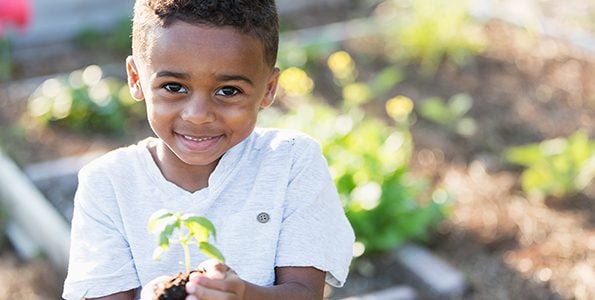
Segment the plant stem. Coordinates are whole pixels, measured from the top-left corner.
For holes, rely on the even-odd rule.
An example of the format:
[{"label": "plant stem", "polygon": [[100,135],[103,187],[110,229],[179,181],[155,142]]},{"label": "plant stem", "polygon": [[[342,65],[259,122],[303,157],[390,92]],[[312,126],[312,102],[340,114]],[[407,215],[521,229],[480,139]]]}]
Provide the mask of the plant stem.
[{"label": "plant stem", "polygon": [[186,272],[189,273],[190,271],[190,251],[187,243],[185,242],[181,242],[181,244],[183,248],[184,253],[185,261]]}]

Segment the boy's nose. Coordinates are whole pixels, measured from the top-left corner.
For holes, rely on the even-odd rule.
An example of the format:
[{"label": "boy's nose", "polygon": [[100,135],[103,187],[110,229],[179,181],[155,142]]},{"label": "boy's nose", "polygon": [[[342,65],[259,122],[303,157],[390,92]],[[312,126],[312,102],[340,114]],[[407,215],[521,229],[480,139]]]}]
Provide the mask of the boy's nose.
[{"label": "boy's nose", "polygon": [[212,122],[215,118],[215,116],[211,99],[207,96],[196,96],[189,100],[185,105],[183,110],[181,114],[182,120],[197,124]]}]

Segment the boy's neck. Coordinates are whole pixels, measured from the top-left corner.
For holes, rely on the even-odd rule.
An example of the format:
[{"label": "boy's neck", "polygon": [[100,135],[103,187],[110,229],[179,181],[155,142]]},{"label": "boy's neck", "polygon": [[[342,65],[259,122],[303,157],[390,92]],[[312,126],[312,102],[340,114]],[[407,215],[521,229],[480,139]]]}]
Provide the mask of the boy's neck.
[{"label": "boy's neck", "polygon": [[211,174],[214,170],[218,163],[218,161],[212,164],[205,166],[196,166],[190,165],[178,159],[171,159],[176,155],[161,141],[159,140],[148,147],[153,159],[160,170],[165,179],[175,184],[179,187],[189,192],[195,192],[204,188],[208,187],[208,181]]}]

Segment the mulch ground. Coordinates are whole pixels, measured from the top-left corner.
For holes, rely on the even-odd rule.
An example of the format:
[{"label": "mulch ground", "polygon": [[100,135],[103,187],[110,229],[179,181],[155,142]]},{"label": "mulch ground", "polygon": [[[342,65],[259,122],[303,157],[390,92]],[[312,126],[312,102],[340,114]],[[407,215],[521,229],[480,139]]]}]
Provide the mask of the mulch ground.
[{"label": "mulch ground", "polygon": [[9,249],[4,249],[0,255],[0,300],[12,300],[17,299],[38,300],[61,299],[62,281],[62,277],[57,274],[47,262],[42,259],[36,260],[32,262],[24,263]]},{"label": "mulch ground", "polygon": [[[538,37],[526,31],[497,22],[492,22],[485,27],[490,43],[489,49],[472,64],[462,69],[443,67],[431,83],[403,82],[401,90],[411,93],[416,100],[431,96],[447,98],[456,93],[467,92],[474,98],[474,105],[469,115],[478,121],[478,132],[467,139],[420,119],[412,127],[416,148],[412,166],[414,172],[448,188],[456,198],[448,217],[437,229],[428,247],[466,275],[470,287],[463,299],[595,299],[595,182],[581,193],[562,199],[537,200],[525,197],[519,185],[520,169],[505,164],[500,154],[508,147],[559,137],[567,137],[579,129],[586,131],[591,137],[595,137],[595,56],[582,52],[561,41]],[[382,269],[383,261],[371,264],[362,274],[356,274],[347,289],[381,289],[399,283],[394,280],[386,280],[386,276],[394,276]],[[349,290],[338,294],[350,294]]]},{"label": "mulch ground", "polygon": [[595,59],[559,41],[548,39],[537,39],[527,32],[492,22],[486,30],[492,42],[490,48],[480,59],[476,65],[459,73],[444,74],[437,80],[438,86],[471,91],[475,104],[470,115],[479,121],[479,132],[468,140],[458,140],[441,137],[439,131],[423,129],[416,134],[417,157],[415,170],[433,176],[456,194],[451,216],[440,226],[431,246],[433,250],[466,274],[470,283],[468,299],[595,299],[595,199],[592,185],[583,192],[563,199],[548,199],[544,201],[525,197],[519,186],[519,170],[504,164],[498,153],[509,146],[568,136],[579,129],[585,130],[591,137],[595,136]]}]

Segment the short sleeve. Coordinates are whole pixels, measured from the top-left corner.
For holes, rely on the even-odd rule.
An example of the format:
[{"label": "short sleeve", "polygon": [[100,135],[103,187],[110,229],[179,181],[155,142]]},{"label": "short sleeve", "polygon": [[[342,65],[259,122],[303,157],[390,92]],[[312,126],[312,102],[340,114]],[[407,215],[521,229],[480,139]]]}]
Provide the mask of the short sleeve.
[{"label": "short sleeve", "polygon": [[300,149],[299,157],[293,165],[286,198],[287,204],[284,214],[278,244],[276,266],[311,266],[326,272],[326,282],[337,287],[343,286],[347,277],[352,256],[352,249],[354,241],[354,233],[345,215],[335,186],[328,170],[328,165],[321,152],[318,144],[313,141],[304,149]]},{"label": "short sleeve", "polygon": [[116,199],[108,177],[103,175],[99,172],[83,168],[79,174],[79,186],[76,193],[71,232],[71,240],[69,264],[67,277],[64,284],[63,298],[76,300],[86,297],[99,297],[134,289],[140,286],[130,249],[125,236]]}]

